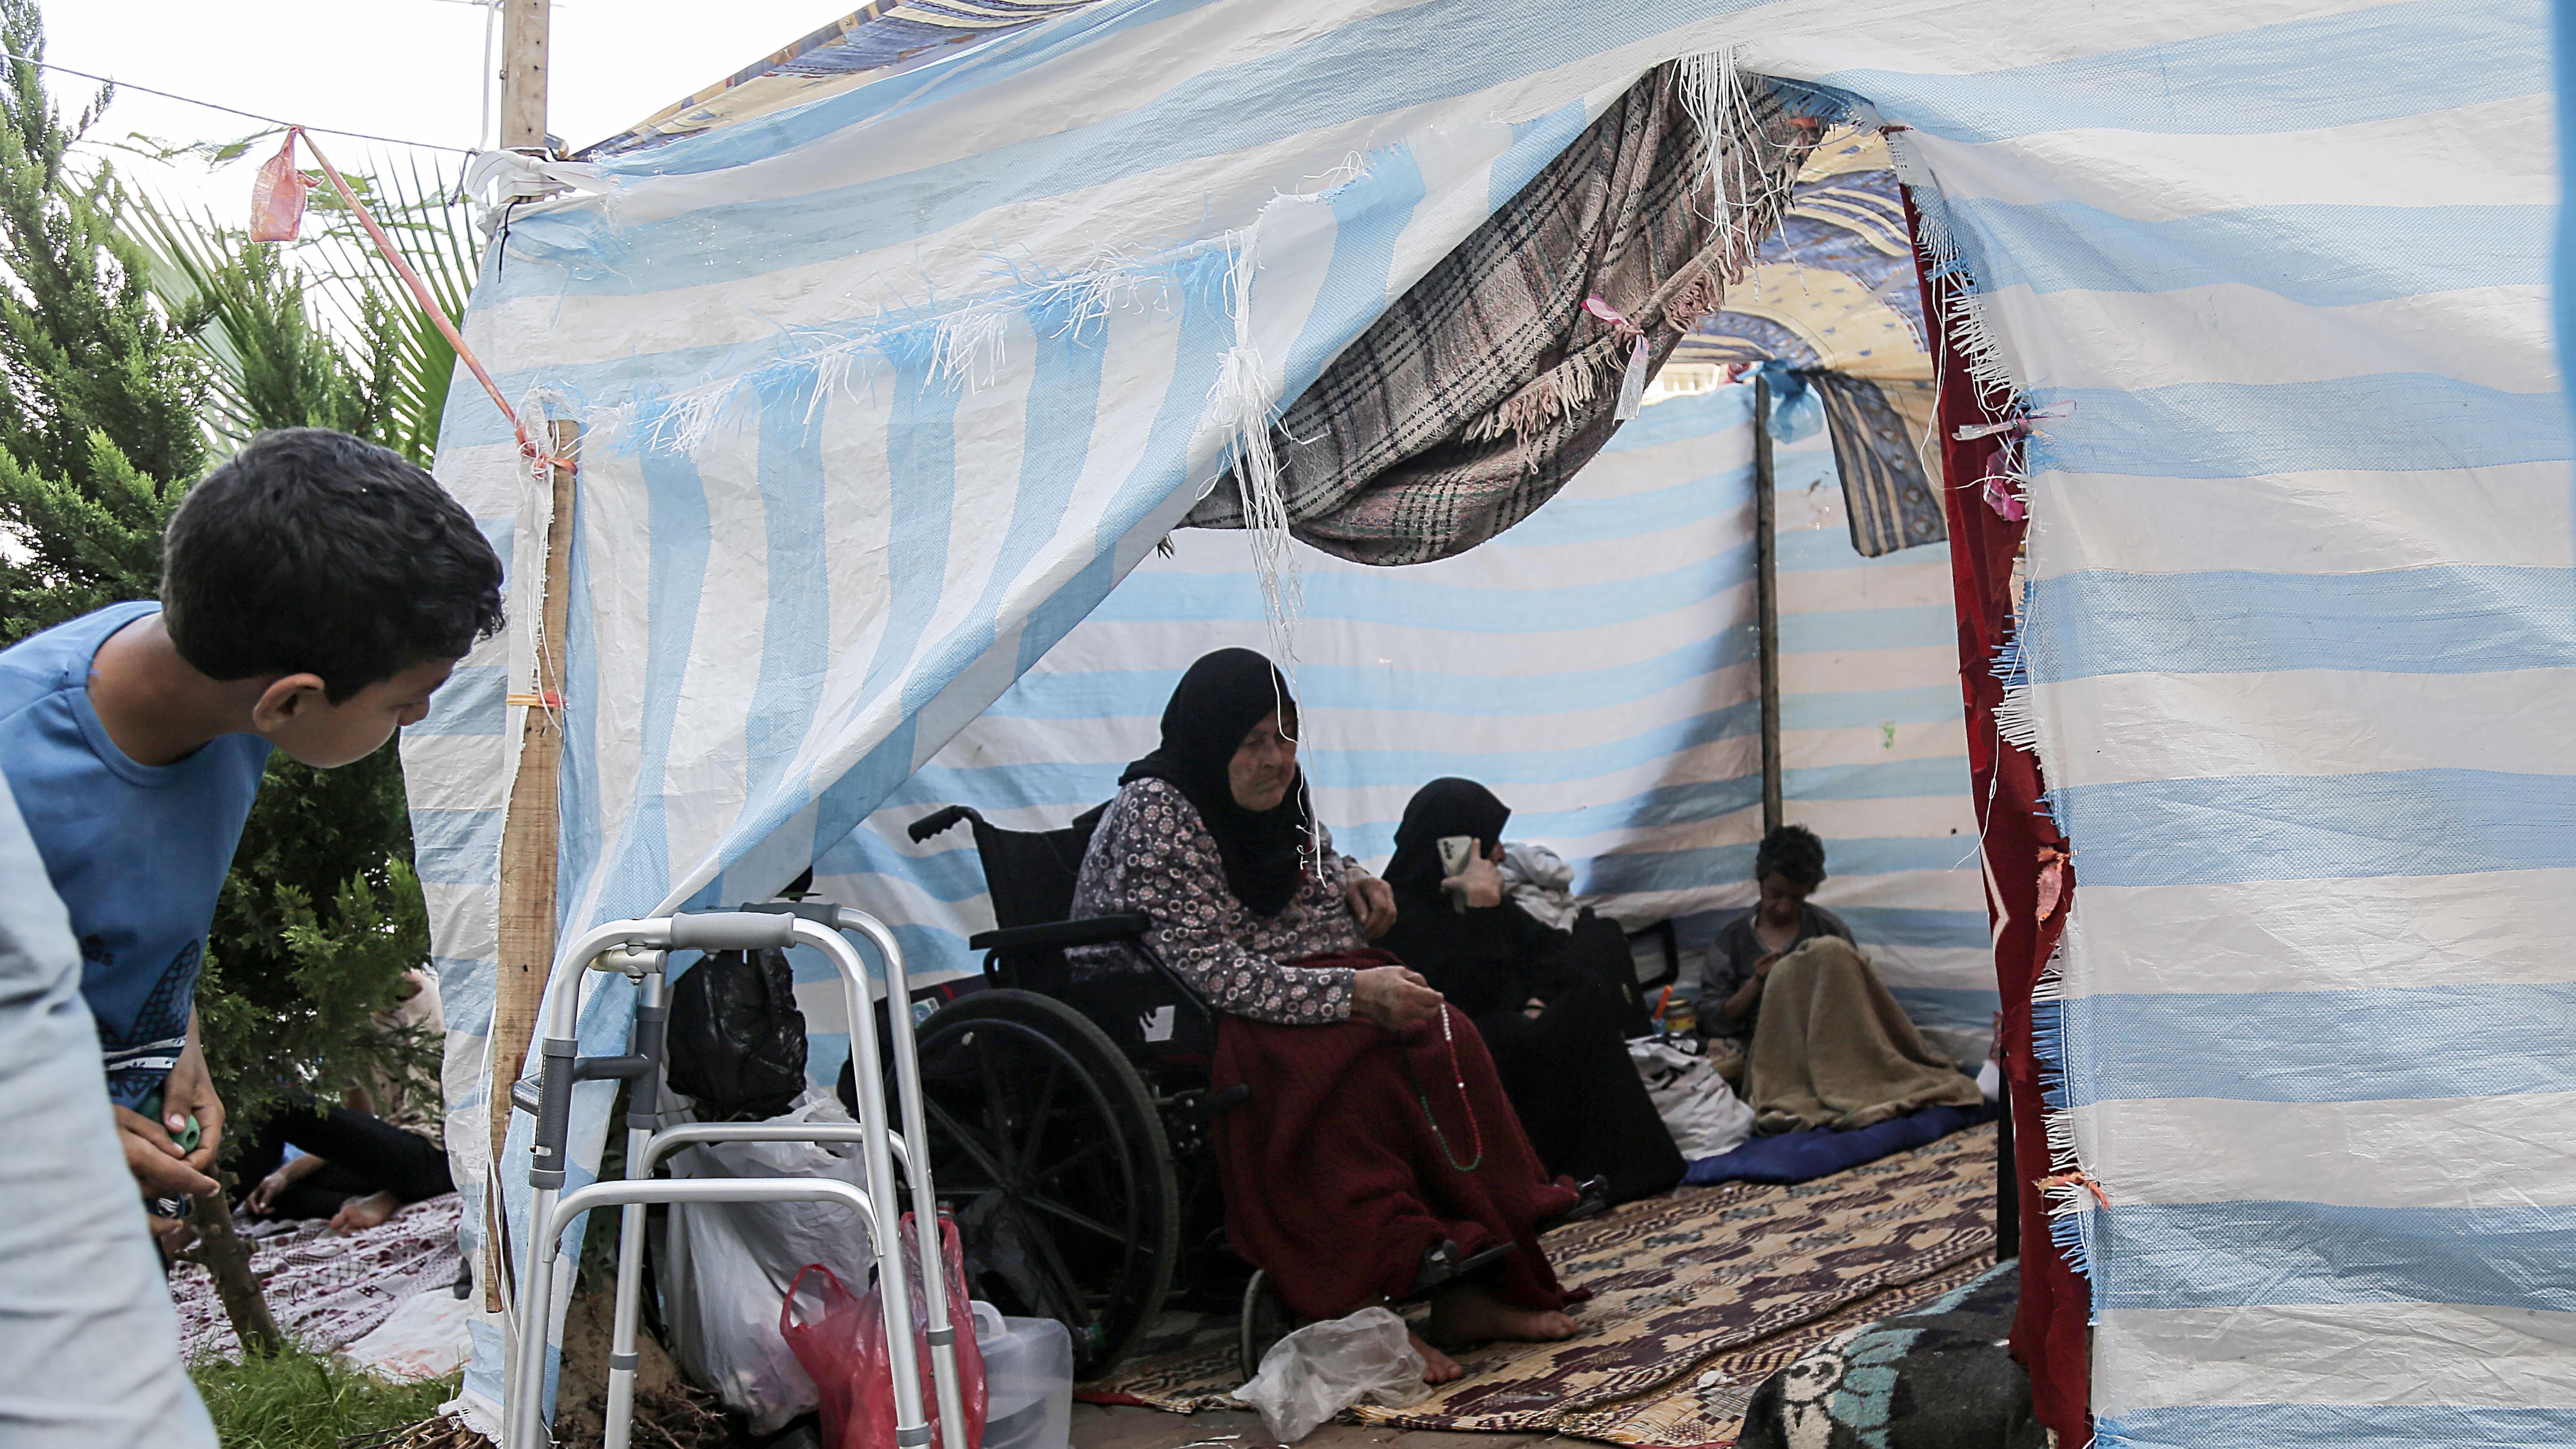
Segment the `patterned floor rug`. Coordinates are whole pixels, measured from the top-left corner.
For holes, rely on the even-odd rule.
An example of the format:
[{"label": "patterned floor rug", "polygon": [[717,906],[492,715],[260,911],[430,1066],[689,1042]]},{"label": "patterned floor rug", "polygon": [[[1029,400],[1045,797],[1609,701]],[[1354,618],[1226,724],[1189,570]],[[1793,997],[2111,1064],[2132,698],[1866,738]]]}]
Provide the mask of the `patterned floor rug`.
[{"label": "patterned floor rug", "polygon": [[[1634,1204],[1550,1235],[1546,1245],[1563,1281],[1592,1288],[1595,1297],[1574,1311],[1583,1332],[1558,1344],[1496,1344],[1458,1356],[1468,1376],[1414,1407],[1355,1410],[1362,1422],[1412,1429],[1554,1432],[1635,1445],[1701,1445],[1731,1442],[1745,1399],[1767,1374],[1831,1334],[1926,1301],[1992,1260],[1995,1129],[1987,1125],[1814,1182],[1791,1186],[1732,1183]],[[1175,1322],[1115,1377],[1079,1386],[1079,1396],[1093,1402],[1139,1404],[1176,1412],[1240,1405],[1227,1396],[1239,1380],[1230,1321]]]},{"label": "patterned floor rug", "polygon": [[[386,1321],[407,1299],[425,1290],[446,1291],[460,1270],[455,1238],[460,1199],[452,1193],[404,1207],[379,1226],[345,1237],[332,1234],[324,1221],[264,1222],[246,1227],[252,1242],[251,1270],[281,1331],[296,1344],[316,1353],[342,1350]],[[183,1357],[191,1363],[240,1357],[240,1346],[204,1267],[182,1263],[171,1272],[169,1285],[178,1314]]]}]

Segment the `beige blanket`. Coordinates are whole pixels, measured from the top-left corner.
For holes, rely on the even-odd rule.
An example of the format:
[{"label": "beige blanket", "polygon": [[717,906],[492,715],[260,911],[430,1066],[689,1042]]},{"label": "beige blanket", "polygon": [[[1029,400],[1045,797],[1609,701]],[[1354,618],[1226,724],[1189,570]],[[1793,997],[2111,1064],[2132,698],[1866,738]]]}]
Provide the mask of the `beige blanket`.
[{"label": "beige blanket", "polygon": [[1757,1130],[1768,1133],[1820,1126],[1849,1131],[1932,1106],[1974,1107],[1981,1100],[1977,1085],[1930,1049],[1857,948],[1839,938],[1819,936],[1776,962],[1764,989],[1748,1067],[1748,1095],[1757,1112]]}]

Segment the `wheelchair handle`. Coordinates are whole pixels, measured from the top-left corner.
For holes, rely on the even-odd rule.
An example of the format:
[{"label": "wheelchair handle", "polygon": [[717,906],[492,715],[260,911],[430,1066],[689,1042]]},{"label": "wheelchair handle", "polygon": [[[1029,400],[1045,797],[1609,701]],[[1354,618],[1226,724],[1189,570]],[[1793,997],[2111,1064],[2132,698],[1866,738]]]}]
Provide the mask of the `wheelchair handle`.
[{"label": "wheelchair handle", "polygon": [[964,821],[971,821],[979,825],[983,823],[981,815],[971,807],[951,805],[915,821],[906,830],[912,842],[922,843]]}]

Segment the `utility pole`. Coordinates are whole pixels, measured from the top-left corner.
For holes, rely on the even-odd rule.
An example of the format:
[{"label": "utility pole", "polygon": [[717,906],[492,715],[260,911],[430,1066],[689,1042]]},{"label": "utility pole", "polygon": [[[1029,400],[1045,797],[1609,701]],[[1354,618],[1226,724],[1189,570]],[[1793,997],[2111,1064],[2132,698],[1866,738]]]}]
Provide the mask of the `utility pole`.
[{"label": "utility pole", "polygon": [[498,0],[502,7],[502,102],[499,127],[499,145],[504,149],[543,148],[547,134],[547,86],[550,63],[548,45],[550,0]]}]

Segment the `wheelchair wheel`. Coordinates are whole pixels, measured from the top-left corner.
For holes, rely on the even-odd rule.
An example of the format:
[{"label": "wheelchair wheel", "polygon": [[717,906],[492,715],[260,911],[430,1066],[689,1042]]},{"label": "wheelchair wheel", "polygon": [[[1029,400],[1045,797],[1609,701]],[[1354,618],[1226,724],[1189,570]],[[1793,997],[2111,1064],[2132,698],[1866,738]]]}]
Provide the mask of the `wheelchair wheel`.
[{"label": "wheelchair wheel", "polygon": [[965,996],[930,1016],[918,1033],[927,1123],[937,1193],[957,1216],[974,1292],[1010,1313],[1055,1318],[1072,1331],[1077,1377],[1094,1377],[1125,1357],[1159,1314],[1179,1257],[1180,1199],[1155,1097],[1126,1057],[1094,1023],[1060,1000],[998,988]]},{"label": "wheelchair wheel", "polygon": [[1262,1359],[1273,1346],[1299,1326],[1295,1317],[1270,1284],[1266,1272],[1255,1270],[1243,1294],[1238,1321],[1238,1355],[1240,1372],[1247,1382],[1257,1374]]}]

